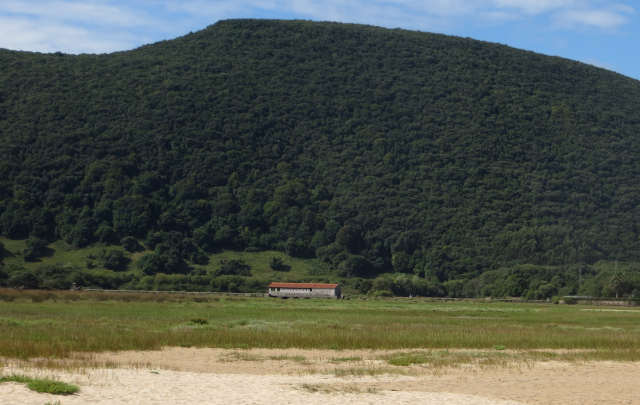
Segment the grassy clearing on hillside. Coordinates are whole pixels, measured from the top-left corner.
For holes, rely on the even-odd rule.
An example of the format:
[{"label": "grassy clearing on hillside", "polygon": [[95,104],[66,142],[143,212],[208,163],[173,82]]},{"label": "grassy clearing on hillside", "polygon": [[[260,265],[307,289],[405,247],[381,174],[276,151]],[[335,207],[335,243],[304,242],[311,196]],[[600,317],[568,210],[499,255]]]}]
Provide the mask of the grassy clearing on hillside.
[{"label": "grassy clearing on hillside", "polygon": [[[313,276],[320,276],[332,274],[327,265],[319,260],[315,259],[302,259],[289,256],[282,252],[275,251],[244,252],[240,251],[224,251],[208,255],[210,262],[206,265],[193,265],[193,269],[212,272],[219,268],[221,260],[242,260],[250,266],[252,277],[264,281],[292,281],[301,280]],[[134,253],[127,252],[120,246],[98,244],[83,248],[74,248],[60,240],[47,245],[52,254],[30,262],[24,260],[23,253],[26,247],[26,240],[14,240],[0,237],[0,242],[10,254],[4,260],[7,265],[14,265],[23,267],[29,270],[40,266],[60,264],[66,266],[87,270],[87,264],[89,256],[98,256],[102,251],[115,249],[123,251],[124,255],[131,260],[128,266],[128,271],[139,272],[135,264],[143,255],[153,252],[148,250]],[[282,259],[284,263],[291,267],[290,271],[275,271],[271,269],[270,263],[273,256]],[[96,262],[95,270],[107,270]]]},{"label": "grassy clearing on hillside", "polygon": [[4,249],[10,253],[10,258],[12,254],[13,255],[22,255],[22,253],[26,247],[26,240],[19,240],[9,239],[4,237],[0,237],[0,243],[4,244]]},{"label": "grassy clearing on hillside", "polygon": [[[124,251],[121,246],[111,245],[94,245],[83,248],[76,248],[72,247],[60,240],[46,246],[51,250],[52,254],[48,256],[41,257],[34,261],[25,261],[23,254],[26,244],[26,240],[15,240],[4,238],[0,238],[0,242],[4,245],[5,249],[11,254],[3,260],[8,265],[15,265],[30,269],[45,265],[50,265],[61,264],[61,265],[83,269],[87,269],[87,260],[90,255],[96,256],[105,249],[116,249]],[[132,254],[125,251],[126,256],[133,260],[129,266],[131,269],[135,268],[133,262],[141,253]],[[104,270],[103,267],[97,266],[96,269]]]},{"label": "grassy clearing on hillside", "polygon": [[[320,275],[331,274],[326,264],[316,259],[303,259],[291,257],[281,252],[277,251],[243,252],[235,251],[225,251],[209,255],[209,264],[202,266],[195,266],[193,267],[212,271],[218,268],[221,260],[241,260],[251,266],[251,276],[261,280],[278,281],[286,280],[294,281],[307,278],[311,275]],[[283,260],[285,264],[291,266],[291,270],[286,272],[272,270],[269,263],[274,256]]]},{"label": "grassy clearing on hillside", "polygon": [[381,349],[478,349],[493,351],[500,357],[503,350],[564,349],[590,351],[576,357],[606,360],[640,360],[640,310],[632,309],[616,312],[587,311],[588,307],[548,305],[471,302],[432,302],[417,299],[364,301],[360,300],[289,300],[200,296],[184,297],[178,301],[163,301],[162,294],[150,294],[137,301],[137,295],[122,296],[64,292],[64,293],[0,290],[0,298],[7,300],[0,305],[0,356],[23,359],[36,357],[65,358],[76,352],[90,352],[112,350],[150,350],[168,346],[242,348],[262,347],[268,348]]}]

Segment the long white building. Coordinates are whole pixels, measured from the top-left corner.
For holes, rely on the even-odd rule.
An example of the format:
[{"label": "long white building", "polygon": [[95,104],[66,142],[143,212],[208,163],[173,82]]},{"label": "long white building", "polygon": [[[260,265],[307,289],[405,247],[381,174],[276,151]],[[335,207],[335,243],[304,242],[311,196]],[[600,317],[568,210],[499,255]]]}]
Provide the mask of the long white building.
[{"label": "long white building", "polygon": [[341,298],[341,290],[339,284],[309,283],[291,283],[271,282],[268,287],[268,295],[272,297],[291,298]]}]

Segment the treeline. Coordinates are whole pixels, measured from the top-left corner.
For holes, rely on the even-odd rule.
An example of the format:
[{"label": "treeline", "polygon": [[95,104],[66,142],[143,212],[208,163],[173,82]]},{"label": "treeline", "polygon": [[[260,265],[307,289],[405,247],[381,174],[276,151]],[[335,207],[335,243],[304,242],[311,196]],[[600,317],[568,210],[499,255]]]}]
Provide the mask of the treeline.
[{"label": "treeline", "polygon": [[[594,265],[583,264],[566,266],[515,265],[487,271],[473,278],[448,280],[443,282],[434,277],[405,273],[387,273],[374,277],[351,276],[340,269],[337,274],[311,274],[302,279],[296,278],[289,281],[308,282],[339,282],[345,293],[378,297],[399,296],[447,297],[452,298],[519,297],[530,300],[547,300],[567,296],[607,297],[640,299],[640,265],[635,263],[599,262]],[[157,269],[153,267],[159,256],[158,252],[142,254],[135,261],[129,253],[139,252],[142,248],[135,239],[128,244],[129,252],[119,248],[103,248],[87,255],[85,265],[42,264],[29,266],[19,265],[15,260],[9,265],[3,265],[3,257],[9,252],[0,244],[0,287],[35,289],[59,289],[92,288],[141,290],[172,290],[264,293],[269,280],[255,277],[250,265],[239,259],[221,259],[214,266],[196,267],[184,263],[178,272],[166,268],[166,263],[159,260]],[[286,280],[291,267],[286,261],[279,257],[272,257],[268,264],[272,271],[282,272],[278,279]],[[34,253],[34,242],[25,241],[26,247],[22,255],[25,262],[38,261],[33,255],[48,254],[45,248]]]},{"label": "treeline", "polygon": [[[186,289],[210,285],[194,281],[190,266],[207,262],[208,254],[223,249],[247,250],[277,249],[296,257],[319,257],[345,279],[356,278],[379,283],[373,290],[404,295],[413,288],[387,285],[385,280],[407,278],[417,290],[435,295],[528,295],[540,297],[588,288],[567,279],[572,266],[590,266],[600,261],[640,262],[640,137],[640,83],[605,70],[570,61],[468,39],[355,25],[290,21],[235,20],[222,22],[184,37],[110,55],[63,55],[0,51],[0,227],[1,236],[29,240],[34,259],[48,242],[61,239],[78,248],[96,243],[117,244],[134,251],[139,240],[152,251],[143,257],[135,280],[116,279],[113,283],[127,286],[169,276]],[[541,268],[516,286],[506,285],[507,269]],[[44,270],[34,275],[42,285],[55,271]]]},{"label": "treeline", "polygon": [[[478,277],[467,280],[451,280],[444,283],[434,279],[426,279],[417,275],[399,274],[384,274],[374,278],[343,278],[311,276],[307,279],[295,281],[310,282],[339,282],[347,295],[355,294],[376,297],[407,296],[463,298],[502,297],[520,297],[530,300],[548,300],[566,296],[581,296],[640,299],[640,272],[637,267],[625,268],[621,270],[610,268],[596,270],[593,266],[574,266],[570,268],[541,267],[530,265],[524,265],[513,268],[504,268],[486,272]],[[221,263],[220,269],[210,272],[192,272],[188,274],[171,274],[159,273],[151,275],[139,272],[122,272],[111,270],[95,270],[78,267],[58,265],[43,265],[30,269],[13,265],[0,268],[0,287],[32,289],[58,289],[89,288],[172,291],[205,291],[243,293],[265,293],[268,282],[251,277],[248,266],[243,263]]]},{"label": "treeline", "polygon": [[244,292],[261,293],[266,292],[266,282],[249,277],[230,275],[214,276],[210,274],[160,274],[150,275],[143,275],[131,272],[121,273],[108,270],[89,270],[82,268],[57,265],[43,265],[32,269],[8,266],[0,270],[0,286],[24,289],[63,289],[86,288],[146,290],[173,291],[179,290],[184,291]]}]

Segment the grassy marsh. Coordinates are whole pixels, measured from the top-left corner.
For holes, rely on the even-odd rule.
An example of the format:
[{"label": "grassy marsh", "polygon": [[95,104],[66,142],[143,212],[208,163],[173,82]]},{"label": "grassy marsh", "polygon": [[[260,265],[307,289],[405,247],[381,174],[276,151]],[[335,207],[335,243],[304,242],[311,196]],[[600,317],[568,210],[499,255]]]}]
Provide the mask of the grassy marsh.
[{"label": "grassy marsh", "polygon": [[591,307],[576,306],[474,302],[432,302],[425,300],[282,300],[259,298],[204,296],[197,300],[187,295],[180,297],[167,294],[109,295],[95,293],[0,290],[0,351],[0,357],[21,359],[38,358],[60,359],[69,357],[72,353],[127,350],[153,350],[168,346],[234,348],[375,349],[407,350],[424,348],[436,350],[428,359],[404,361],[412,364],[437,362],[437,350],[455,349],[473,349],[491,353],[489,361],[497,361],[519,351],[526,351],[539,358],[587,360],[640,360],[640,310],[610,311],[590,311]]}]

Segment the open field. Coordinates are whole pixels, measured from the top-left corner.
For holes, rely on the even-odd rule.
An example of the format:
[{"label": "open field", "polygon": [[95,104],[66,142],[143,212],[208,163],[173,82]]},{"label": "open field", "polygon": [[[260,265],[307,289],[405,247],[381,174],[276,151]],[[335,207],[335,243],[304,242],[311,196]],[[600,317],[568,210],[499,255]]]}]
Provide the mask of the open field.
[{"label": "open field", "polygon": [[269,403],[274,394],[288,403],[401,403],[494,405],[553,404],[635,404],[640,395],[637,379],[640,368],[640,309],[555,305],[494,303],[477,301],[437,302],[421,299],[369,300],[292,300],[177,294],[108,294],[93,292],[0,290],[0,378],[16,375],[61,381],[80,387],[79,393],[61,399],[49,394],[35,393],[19,382],[0,382],[0,404],[19,403],[37,404],[126,403]]},{"label": "open field", "polygon": [[585,360],[640,360],[640,309],[533,304],[520,304],[473,302],[432,302],[420,299],[376,300],[287,300],[208,296],[174,296],[167,294],[125,294],[109,295],[98,293],[0,290],[0,352],[0,356],[25,359],[35,357],[64,358],[75,352],[89,352],[127,350],[153,350],[168,346],[242,348],[373,349],[490,349],[499,352],[503,350],[581,349]]}]

